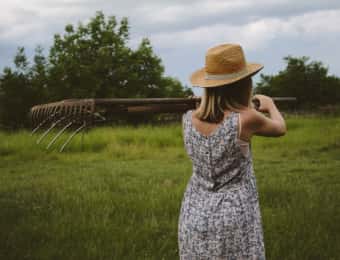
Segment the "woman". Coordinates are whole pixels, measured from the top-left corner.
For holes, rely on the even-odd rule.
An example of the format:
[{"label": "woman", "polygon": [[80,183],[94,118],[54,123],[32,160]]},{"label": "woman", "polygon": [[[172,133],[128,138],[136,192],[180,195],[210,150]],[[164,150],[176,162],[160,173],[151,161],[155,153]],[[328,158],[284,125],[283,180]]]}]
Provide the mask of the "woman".
[{"label": "woman", "polygon": [[[271,98],[260,94],[254,96],[260,103],[258,111],[251,106],[252,90],[252,76],[264,67],[259,64],[246,62],[241,46],[234,44],[224,44],[208,49],[206,56],[205,67],[192,74],[191,79],[192,85],[205,88],[200,107],[196,110],[189,110],[183,116],[183,135],[185,148],[193,164],[193,173],[188,183],[183,197],[178,224],[178,239],[180,259],[224,259],[228,260],[241,259],[265,259],[265,251],[261,216],[256,181],[253,169],[251,149],[251,137],[255,135],[279,137],[285,134],[286,128],[284,120]],[[269,112],[269,117],[264,116],[261,112]]]}]

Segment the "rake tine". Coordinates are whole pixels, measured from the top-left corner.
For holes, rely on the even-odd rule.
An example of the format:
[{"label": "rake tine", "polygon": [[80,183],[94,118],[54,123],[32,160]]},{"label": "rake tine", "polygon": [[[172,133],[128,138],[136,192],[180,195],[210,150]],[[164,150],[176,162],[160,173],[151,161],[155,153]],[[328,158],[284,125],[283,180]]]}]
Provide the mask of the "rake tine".
[{"label": "rake tine", "polygon": [[73,132],[62,146],[59,151],[62,152],[66,146],[76,134],[80,131],[85,127],[86,127],[86,123],[85,121],[82,125]]},{"label": "rake tine", "polygon": [[66,118],[67,117],[63,117],[61,118],[55,122],[53,123],[52,124],[40,137],[37,141],[36,143],[39,144],[46,135],[60,122]]},{"label": "rake tine", "polygon": [[30,135],[32,136],[39,128],[45,124],[48,120],[56,115],[56,113],[54,113],[48,117],[44,120],[34,129],[32,131]]},{"label": "rake tine", "polygon": [[63,132],[74,123],[72,121],[70,122],[63,127],[50,142],[46,148],[48,150],[50,147]]},{"label": "rake tine", "polygon": [[94,116],[101,119],[102,121],[106,121],[106,118],[104,116],[100,115],[101,114],[97,112],[92,114],[94,115]]}]

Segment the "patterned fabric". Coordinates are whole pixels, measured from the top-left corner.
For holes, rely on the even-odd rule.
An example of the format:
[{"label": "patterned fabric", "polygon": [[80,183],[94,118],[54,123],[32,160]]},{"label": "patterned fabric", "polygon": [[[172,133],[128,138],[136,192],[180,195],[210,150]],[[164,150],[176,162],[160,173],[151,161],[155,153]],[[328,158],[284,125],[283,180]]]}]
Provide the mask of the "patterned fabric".
[{"label": "patterned fabric", "polygon": [[183,116],[183,135],[185,148],[192,161],[193,172],[185,190],[181,206],[178,225],[178,235],[179,255],[181,260],[191,260],[195,259],[214,260],[220,259],[231,260],[247,259],[265,260],[265,251],[259,200],[253,168],[251,150],[246,154],[242,153],[238,137],[239,112],[231,112],[215,130],[208,136],[201,134],[192,123],[192,110],[188,110]]}]

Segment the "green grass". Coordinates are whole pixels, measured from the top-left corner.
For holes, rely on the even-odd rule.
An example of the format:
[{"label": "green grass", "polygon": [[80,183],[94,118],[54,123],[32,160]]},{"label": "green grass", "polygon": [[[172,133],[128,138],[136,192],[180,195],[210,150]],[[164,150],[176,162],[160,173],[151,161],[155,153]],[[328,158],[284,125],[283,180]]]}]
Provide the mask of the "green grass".
[{"label": "green grass", "polygon": [[[41,133],[31,136],[25,131],[9,134],[0,131],[0,259],[178,259],[177,238],[177,228],[179,209],[184,190],[191,174],[192,164],[184,151],[181,124],[154,127],[145,125],[138,127],[99,128],[91,130],[83,136],[78,135],[61,154],[57,149],[67,137],[61,138],[51,151],[45,149],[52,134],[39,145],[34,144]],[[291,117],[287,118],[288,132],[283,138],[268,138],[254,137],[252,144],[255,172],[260,199],[260,204],[263,221],[267,259],[339,259],[340,211],[340,117]]]}]

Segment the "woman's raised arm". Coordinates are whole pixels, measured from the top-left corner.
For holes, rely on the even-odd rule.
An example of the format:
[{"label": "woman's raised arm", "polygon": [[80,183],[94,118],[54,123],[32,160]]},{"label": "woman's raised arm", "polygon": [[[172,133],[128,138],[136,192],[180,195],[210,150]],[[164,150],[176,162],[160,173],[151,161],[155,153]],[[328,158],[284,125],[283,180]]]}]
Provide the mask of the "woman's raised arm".
[{"label": "woman's raised arm", "polygon": [[[277,137],[285,135],[287,130],[285,121],[281,114],[277,108],[274,102],[270,97],[263,95],[255,95],[254,98],[260,100],[260,106],[257,112],[255,109],[251,109],[250,114],[251,112],[251,119],[249,123],[249,127],[250,129],[251,135],[267,136],[272,137]],[[266,112],[270,115],[268,117],[259,112]]]}]

